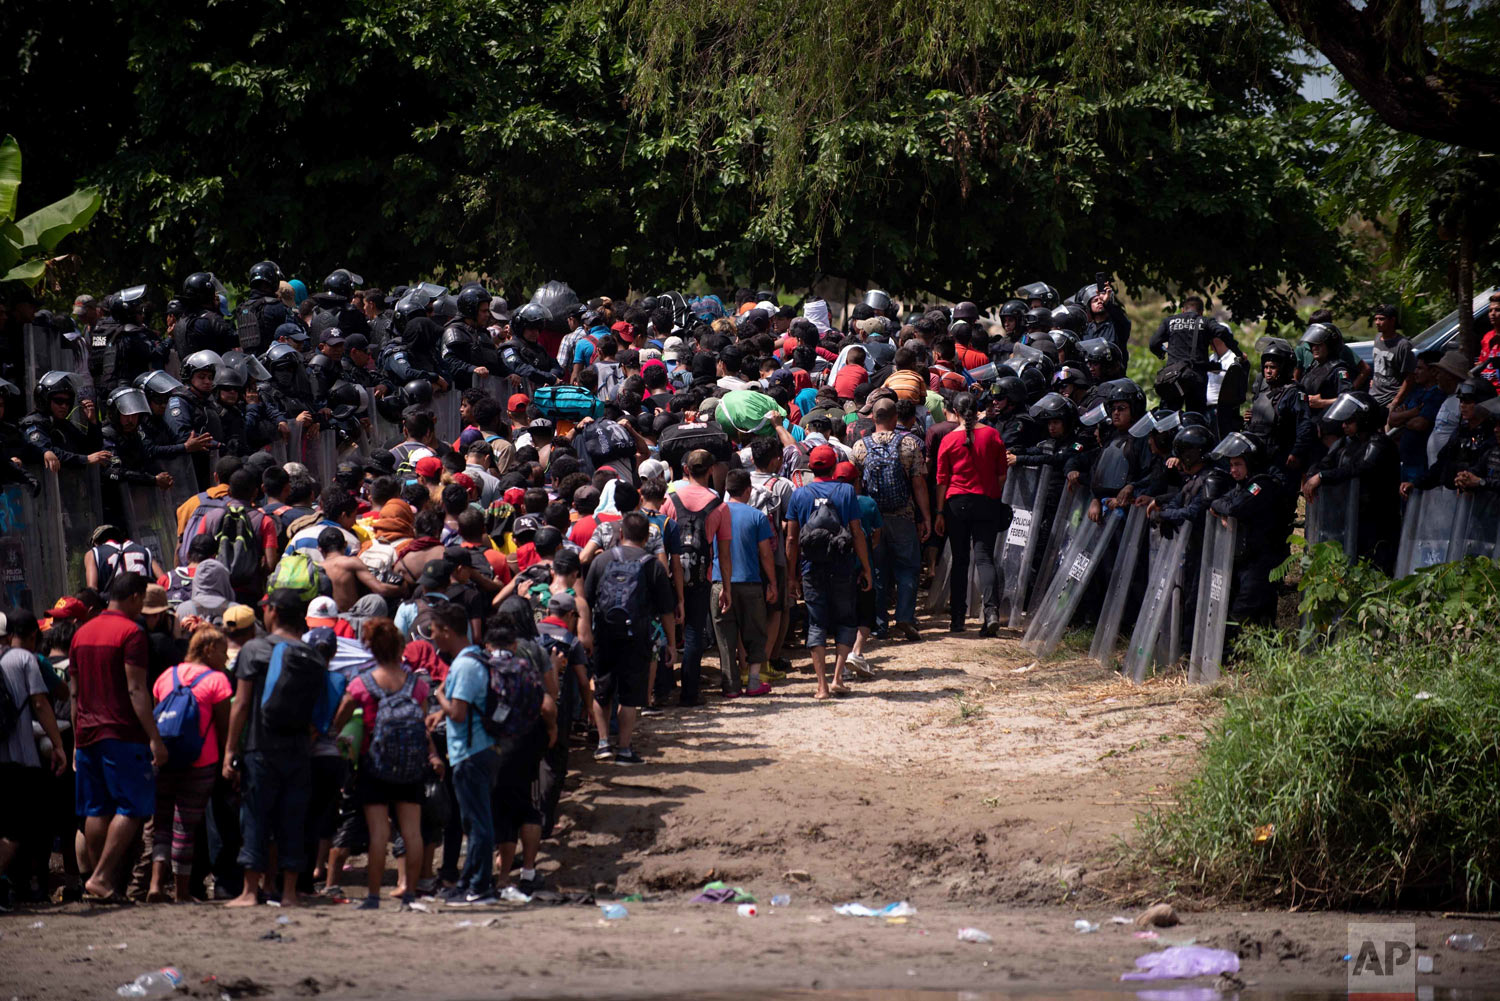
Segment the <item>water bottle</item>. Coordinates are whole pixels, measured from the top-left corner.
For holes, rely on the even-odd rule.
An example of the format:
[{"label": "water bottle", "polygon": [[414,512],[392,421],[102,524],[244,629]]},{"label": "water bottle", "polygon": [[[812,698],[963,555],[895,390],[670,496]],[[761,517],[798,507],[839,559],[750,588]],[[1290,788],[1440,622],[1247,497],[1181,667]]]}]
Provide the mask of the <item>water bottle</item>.
[{"label": "water bottle", "polygon": [[616,903],[608,903],[599,905],[602,915],[605,919],[612,920],[622,919],[628,917],[628,911],[623,905]]},{"label": "water bottle", "polygon": [[1447,937],[1446,942],[1447,947],[1455,951],[1472,952],[1485,950],[1485,939],[1480,935],[1469,933],[1454,934]]},{"label": "water bottle", "polygon": [[751,903],[744,903],[737,906],[737,912],[740,917],[755,917],[759,914],[755,905]]},{"label": "water bottle", "polygon": [[776,895],[771,898],[770,902],[773,907],[786,907],[790,906],[791,900],[790,896],[785,894]]},{"label": "water bottle", "polygon": [[141,997],[167,995],[173,994],[183,983],[183,977],[176,968],[168,967],[159,970],[141,974],[133,982],[119,986],[116,992],[121,997]]}]

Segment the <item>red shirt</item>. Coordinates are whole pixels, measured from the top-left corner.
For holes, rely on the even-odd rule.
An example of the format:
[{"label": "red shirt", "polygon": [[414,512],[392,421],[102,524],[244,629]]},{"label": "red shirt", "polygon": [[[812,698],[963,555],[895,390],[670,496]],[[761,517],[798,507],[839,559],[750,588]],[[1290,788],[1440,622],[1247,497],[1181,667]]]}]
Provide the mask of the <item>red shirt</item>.
[{"label": "red shirt", "polygon": [[869,380],[868,372],[863,364],[845,364],[840,370],[834,381],[835,390],[840,399],[852,399],[856,388]]},{"label": "red shirt", "polygon": [[569,541],[581,548],[587,545],[597,524],[597,520],[592,513],[581,517],[573,523],[568,534]]},{"label": "red shirt", "polygon": [[87,746],[108,738],[146,744],[148,737],[130,702],[124,667],[127,662],[145,669],[149,661],[148,640],[141,626],[121,612],[106,610],[82,626],[73,637],[69,655],[69,671],[76,683],[77,746]]},{"label": "red shirt", "polygon": [[962,345],[955,345],[955,360],[966,369],[976,369],[989,362],[989,357],[984,353]]},{"label": "red shirt", "polygon": [[946,484],[948,495],[963,494],[979,494],[996,499],[1000,498],[1007,469],[1005,445],[998,432],[988,425],[976,424],[973,431],[974,439],[972,447],[967,443],[967,433],[961,425],[943,437],[938,449],[936,479],[940,488]]}]

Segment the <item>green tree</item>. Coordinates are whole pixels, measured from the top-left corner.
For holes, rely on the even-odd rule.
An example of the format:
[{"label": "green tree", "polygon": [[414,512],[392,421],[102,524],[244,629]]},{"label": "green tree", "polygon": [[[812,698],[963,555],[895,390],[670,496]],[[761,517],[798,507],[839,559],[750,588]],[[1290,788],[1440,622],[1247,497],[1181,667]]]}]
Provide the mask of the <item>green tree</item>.
[{"label": "green tree", "polygon": [[100,207],[100,192],[91,188],[81,189],[16,219],[22,176],[22,156],[20,147],[14,136],[7,136],[0,143],[0,286],[17,283],[33,288],[44,282],[50,269],[61,261],[53,255],[62,240],[86,226]]}]

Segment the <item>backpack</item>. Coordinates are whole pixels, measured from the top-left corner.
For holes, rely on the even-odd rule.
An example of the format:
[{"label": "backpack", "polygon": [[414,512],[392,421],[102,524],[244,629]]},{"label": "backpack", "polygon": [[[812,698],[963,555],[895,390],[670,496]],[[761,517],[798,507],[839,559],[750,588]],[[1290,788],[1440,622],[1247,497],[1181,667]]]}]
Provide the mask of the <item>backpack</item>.
[{"label": "backpack", "polygon": [[546,615],[551,592],[552,568],[550,564],[534,564],[518,574],[519,579],[515,592],[528,601],[532,608],[534,618],[538,621]]},{"label": "backpack", "polygon": [[539,718],[544,690],[540,675],[529,659],[506,650],[483,653],[482,658],[488,669],[489,679],[481,721],[484,731],[496,740],[528,733]]},{"label": "backpack", "polygon": [[866,454],[864,460],[863,480],[865,491],[875,502],[878,510],[882,512],[894,512],[904,509],[911,501],[911,484],[906,471],[900,462],[899,449],[905,433],[897,431],[888,442],[878,443],[871,437],[865,439]]},{"label": "backpack", "polygon": [[750,504],[766,516],[770,523],[774,539],[779,546],[783,531],[782,522],[784,515],[780,502],[770,489],[772,485],[783,478],[779,476],[771,476],[762,486],[752,486],[749,500]]},{"label": "backpack", "polygon": [[106,541],[93,548],[98,577],[97,589],[102,592],[107,590],[115,575],[123,571],[135,572],[150,577],[152,558],[149,550],[134,540],[122,543]]},{"label": "backpack", "polygon": [[261,555],[263,551],[258,532],[264,513],[241,506],[230,507],[226,499],[200,496],[200,503],[190,515],[178,548],[178,563],[185,564],[189,562],[187,550],[193,538],[205,534],[211,536],[218,545],[216,558],[229,570],[232,584],[237,590],[252,586],[262,563]]},{"label": "backpack", "polygon": [[199,704],[192,690],[209,672],[203,672],[185,685],[180,679],[178,666],[171,668],[172,689],[154,708],[157,731],[168,751],[168,768],[175,770],[190,768],[200,755],[204,744],[199,721]]},{"label": "backpack", "polygon": [[812,564],[826,564],[853,553],[853,538],[848,526],[844,524],[829,497],[814,498],[814,510],[802,527],[799,535],[800,550]]},{"label": "backpack", "polygon": [[722,499],[716,496],[697,512],[689,511],[684,503],[676,505],[676,515],[681,536],[683,576],[685,586],[700,585],[709,581],[713,559],[713,546],[707,532],[706,523],[709,517],[722,503]]},{"label": "backpack", "polygon": [[426,770],[428,741],[423,708],[416,700],[413,693],[417,678],[415,673],[409,673],[400,689],[395,692],[387,692],[375,680],[370,669],[359,674],[367,691],[374,699],[377,705],[367,758],[368,766],[375,777],[390,783],[407,784],[421,781]]},{"label": "backpack", "polygon": [[598,374],[598,396],[601,401],[612,402],[616,399],[624,380],[620,363],[599,361],[593,365]]},{"label": "backpack", "polygon": [[596,421],[582,427],[575,435],[575,443],[596,468],[613,460],[626,458],[635,455],[637,448],[635,439],[626,428],[613,421]]},{"label": "backpack", "polygon": [[304,601],[310,601],[318,596],[331,593],[331,584],[324,570],[314,562],[308,554],[299,551],[288,554],[279,561],[266,585],[267,592],[279,589],[294,590]]},{"label": "backpack", "polygon": [[646,565],[656,557],[644,552],[639,559],[611,559],[605,568],[598,583],[593,610],[594,621],[612,635],[634,637],[644,635],[649,631],[651,615],[643,577]]},{"label": "backpack", "polygon": [[430,626],[433,608],[451,603],[451,598],[442,592],[435,591],[425,593],[415,599],[417,612],[410,628],[411,638],[431,641]]},{"label": "backpack", "polygon": [[327,698],[327,669],[321,658],[307,646],[282,640],[275,643],[260,698],[261,725],[267,730],[291,734],[307,732],[318,715],[320,706]]},{"label": "backpack", "polygon": [[188,572],[187,566],[172,569],[168,572],[166,589],[168,605],[173,608],[190,599],[194,575]]},{"label": "backpack", "polygon": [[598,418],[603,415],[604,403],[583,386],[567,385],[550,385],[536,388],[533,393],[533,402],[545,417],[555,420],[561,419],[575,421],[588,417]]}]

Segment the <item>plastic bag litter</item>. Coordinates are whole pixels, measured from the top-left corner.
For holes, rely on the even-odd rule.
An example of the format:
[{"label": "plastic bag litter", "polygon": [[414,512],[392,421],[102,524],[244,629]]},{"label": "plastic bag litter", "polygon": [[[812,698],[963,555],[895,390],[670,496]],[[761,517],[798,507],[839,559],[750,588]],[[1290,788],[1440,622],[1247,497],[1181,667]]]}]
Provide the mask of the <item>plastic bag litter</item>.
[{"label": "plastic bag litter", "polygon": [[878,910],[858,902],[853,902],[834,906],[835,913],[845,916],[870,917],[906,917],[916,915],[917,909],[904,900],[886,905]]},{"label": "plastic bag litter", "polygon": [[1240,968],[1239,960],[1235,952],[1198,946],[1179,946],[1137,957],[1135,964],[1138,970],[1122,974],[1121,980],[1126,981],[1182,978],[1238,972]]}]

